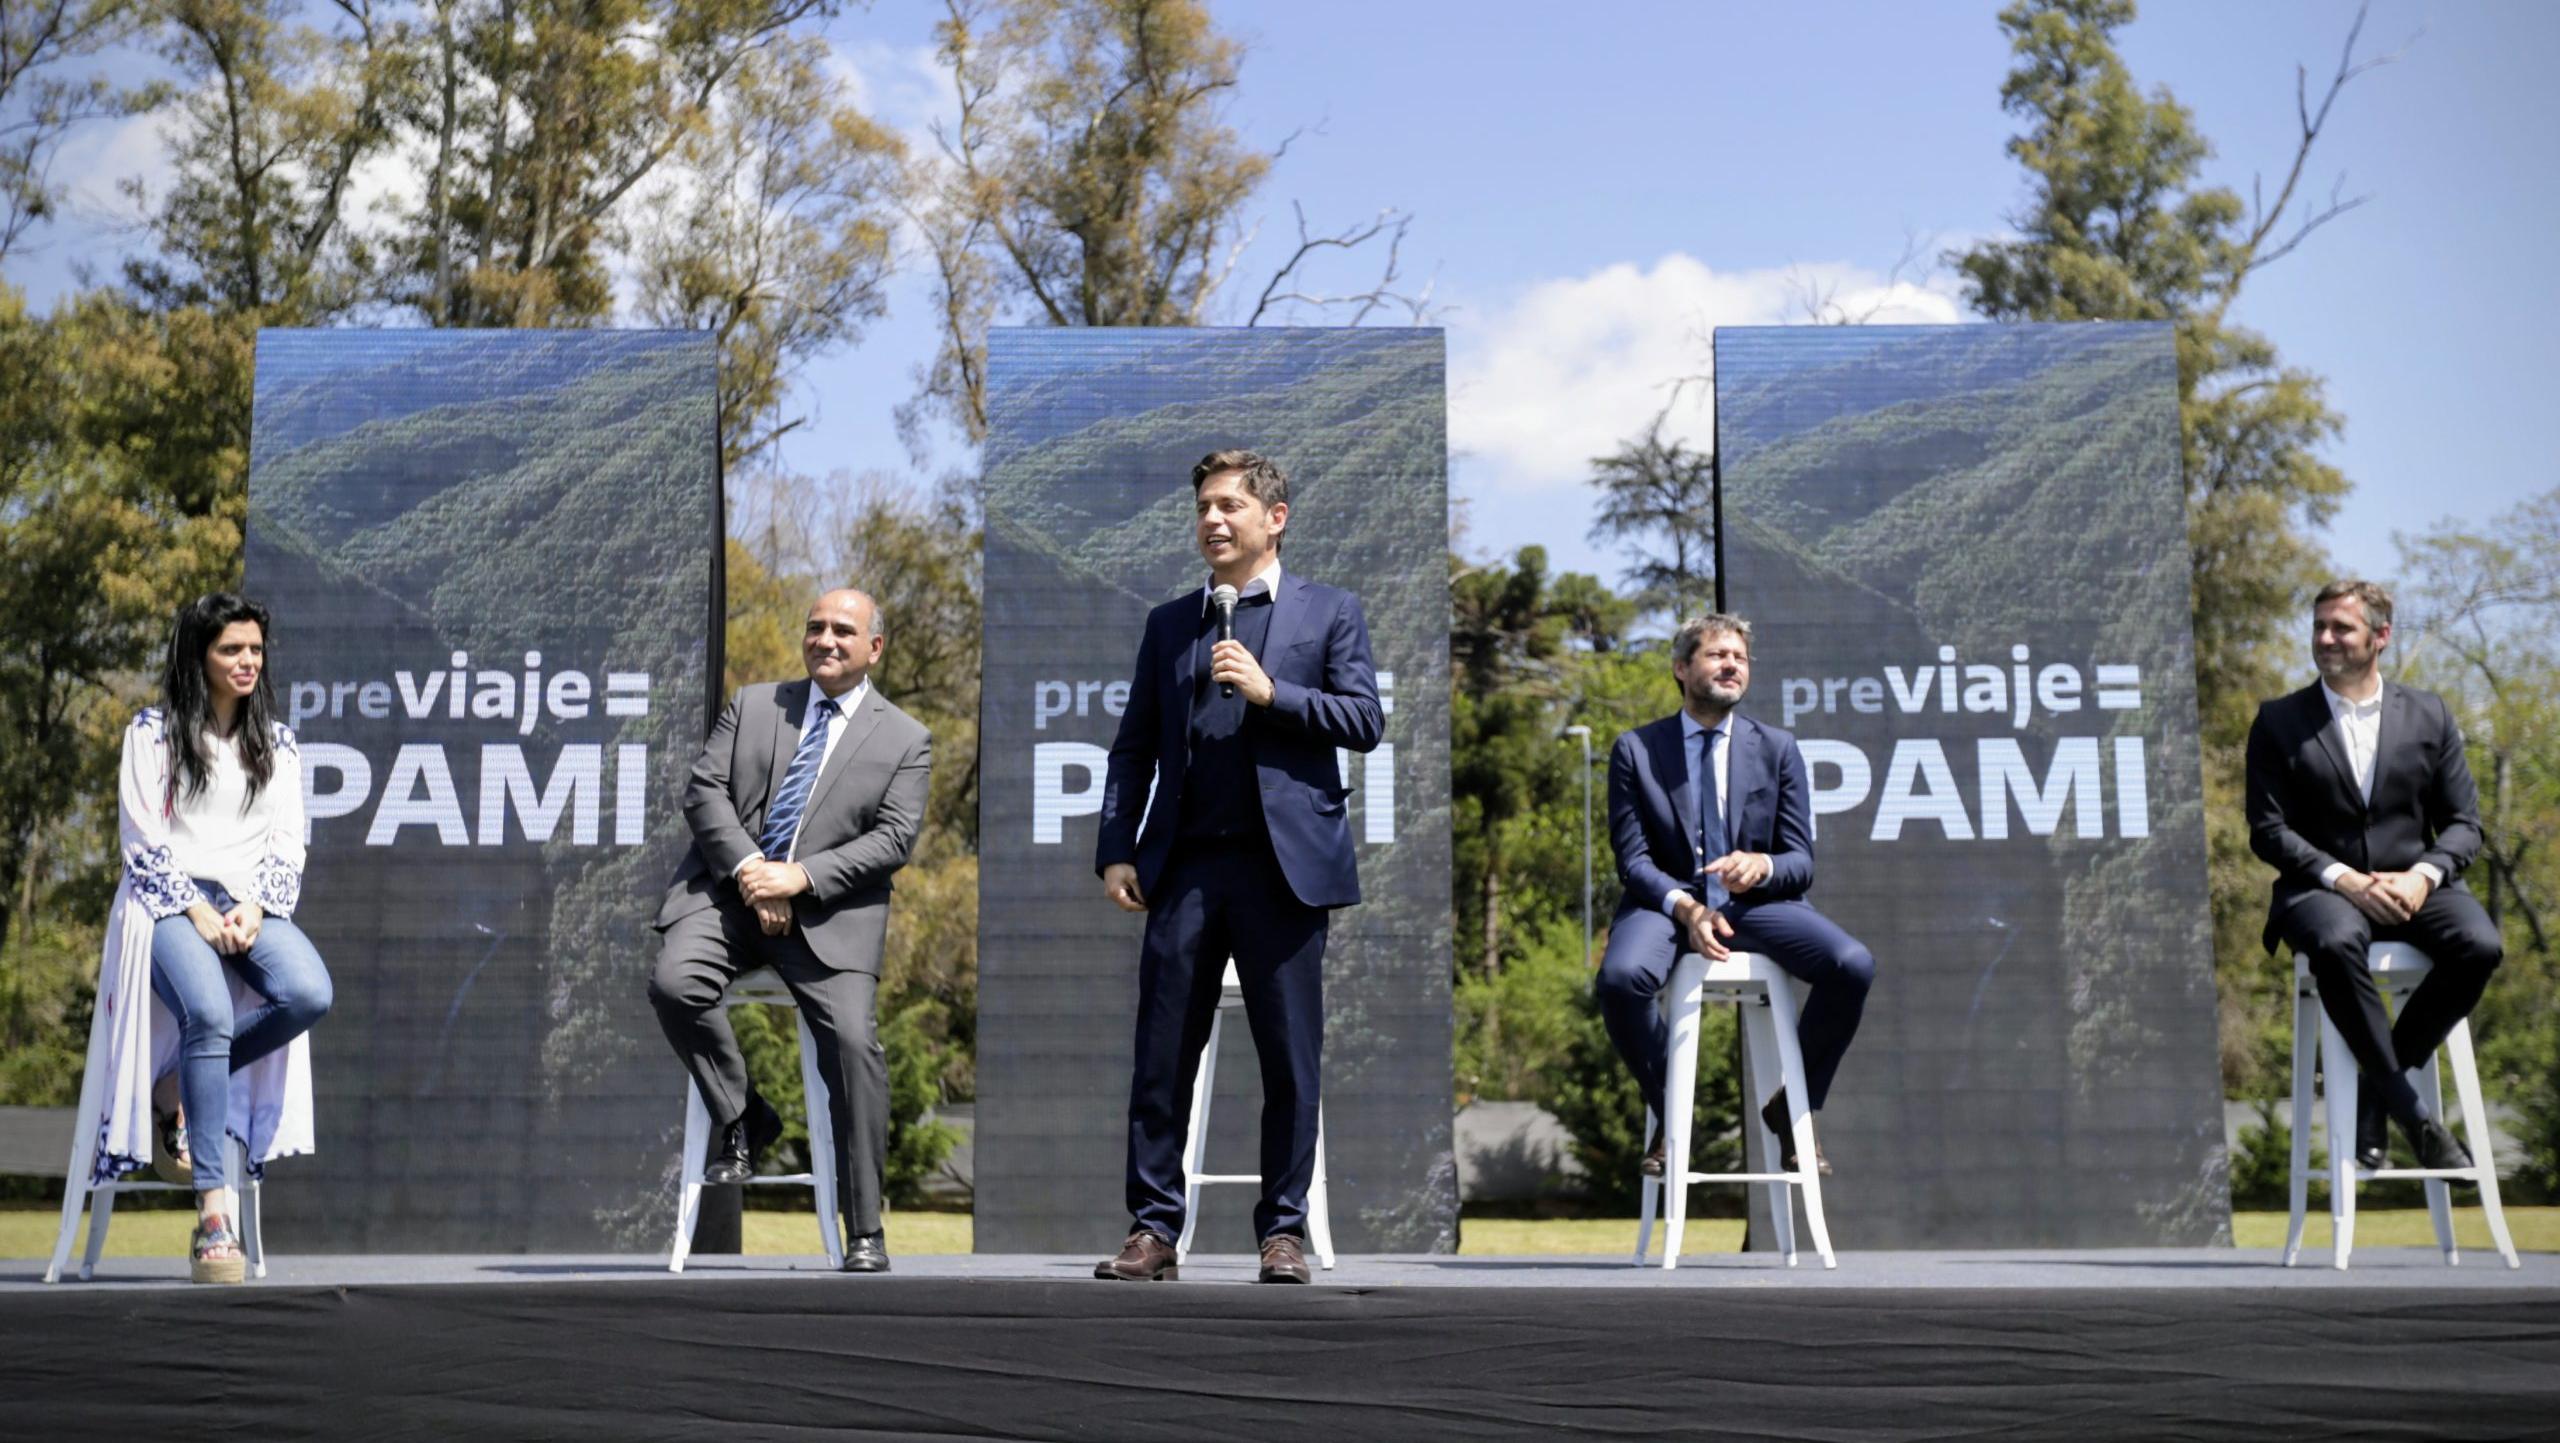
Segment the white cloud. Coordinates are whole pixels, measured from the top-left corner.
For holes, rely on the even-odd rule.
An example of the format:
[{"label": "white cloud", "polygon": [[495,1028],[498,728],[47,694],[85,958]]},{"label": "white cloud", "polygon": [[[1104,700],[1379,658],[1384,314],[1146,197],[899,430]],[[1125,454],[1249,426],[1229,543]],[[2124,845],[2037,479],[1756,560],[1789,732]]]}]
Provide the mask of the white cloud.
[{"label": "white cloud", "polygon": [[110,121],[90,123],[72,132],[55,157],[51,175],[64,186],[68,212],[92,224],[121,224],[137,218],[136,206],[121,190],[126,182],[138,180],[149,197],[161,197],[176,176],[175,147],[184,130],[183,118],[172,105]]},{"label": "white cloud", "polygon": [[1842,262],[1809,263],[1783,269],[1719,272],[1687,254],[1673,252],[1646,268],[1622,262],[1586,274],[1538,282],[1498,309],[1452,315],[1451,443],[1473,494],[1581,492],[1592,459],[1637,433],[1679,393],[1665,430],[1703,448],[1712,437],[1711,335],[1720,326],[1802,322],[1809,302],[1878,324],[1943,324],[1965,319],[1951,279],[1934,275],[1916,283]]}]

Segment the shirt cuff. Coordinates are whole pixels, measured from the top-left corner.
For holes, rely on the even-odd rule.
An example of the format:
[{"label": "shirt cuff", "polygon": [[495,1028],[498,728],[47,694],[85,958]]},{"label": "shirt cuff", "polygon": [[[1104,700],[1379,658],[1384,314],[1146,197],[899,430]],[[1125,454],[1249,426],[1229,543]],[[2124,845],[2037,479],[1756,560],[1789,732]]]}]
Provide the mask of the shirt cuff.
[{"label": "shirt cuff", "polygon": [[2323,870],[2320,876],[2321,886],[2335,891],[2337,880],[2351,870],[2346,864],[2334,862]]},{"label": "shirt cuff", "polygon": [[740,875],[748,864],[765,860],[760,852],[752,852],[734,867],[730,875],[734,879]]},{"label": "shirt cuff", "polygon": [[1667,894],[1662,904],[1662,911],[1675,922],[1679,920],[1678,901],[1687,895],[1684,889],[1676,888]]},{"label": "shirt cuff", "polygon": [[2439,888],[2444,884],[2444,876],[2440,869],[2432,863],[2422,861],[2415,864],[2410,870],[2425,874],[2429,878],[2431,886]]}]

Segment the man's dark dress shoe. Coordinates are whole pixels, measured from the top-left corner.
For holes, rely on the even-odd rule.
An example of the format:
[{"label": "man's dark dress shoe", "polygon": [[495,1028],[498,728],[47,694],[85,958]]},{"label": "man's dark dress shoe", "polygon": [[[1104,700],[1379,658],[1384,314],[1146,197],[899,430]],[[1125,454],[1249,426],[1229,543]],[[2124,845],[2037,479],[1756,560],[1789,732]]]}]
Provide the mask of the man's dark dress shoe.
[{"label": "man's dark dress shoe", "polygon": [[1261,1244],[1259,1282],[1307,1284],[1310,1278],[1301,1240],[1292,1234],[1278,1233],[1263,1240]]},{"label": "man's dark dress shoe", "polygon": [[1640,1161],[1640,1171],[1644,1177],[1659,1178],[1665,1174],[1667,1159],[1667,1133],[1658,1133],[1653,1145]]},{"label": "man's dark dress shoe", "polygon": [[749,1092],[745,1114],[721,1130],[713,1156],[704,1169],[702,1180],[707,1185],[741,1184],[753,1175],[755,1159],[771,1147],[779,1138],[783,1129],[782,1119],[759,1094]]},{"label": "man's dark dress shoe", "polygon": [[873,1233],[854,1237],[847,1248],[840,1271],[847,1273],[885,1273],[891,1270],[891,1263],[885,1248],[885,1233]]},{"label": "man's dark dress shoe", "polygon": [[[1785,1093],[1782,1089],[1771,1097],[1761,1110],[1763,1119],[1778,1139],[1780,1151],[1780,1172],[1799,1172],[1797,1151]],[[1828,1176],[1833,1170],[1817,1141],[1815,1168],[1819,1175]]]},{"label": "man's dark dress shoe", "polygon": [[1179,1276],[1174,1243],[1160,1234],[1144,1228],[1129,1233],[1119,1254],[1096,1265],[1094,1272],[1096,1279],[1136,1281],[1176,1280]]},{"label": "man's dark dress shoe", "polygon": [[2353,1161],[2355,1166],[2367,1169],[2380,1169],[2387,1161],[2386,1112],[2377,1088],[2361,1087],[2357,1099]]},{"label": "man's dark dress shoe", "polygon": [[2475,1166],[2473,1159],[2461,1142],[2438,1120],[2422,1117],[2415,1125],[2403,1124],[2403,1133],[2408,1138],[2422,1170],[2468,1170]]}]

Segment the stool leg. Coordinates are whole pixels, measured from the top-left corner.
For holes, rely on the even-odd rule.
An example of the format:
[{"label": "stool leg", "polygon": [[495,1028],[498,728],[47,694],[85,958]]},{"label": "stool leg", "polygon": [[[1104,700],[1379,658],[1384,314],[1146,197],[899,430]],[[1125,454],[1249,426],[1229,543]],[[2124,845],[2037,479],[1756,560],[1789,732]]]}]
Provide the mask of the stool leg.
[{"label": "stool leg", "polygon": [[[2451,1210],[2449,1182],[2441,1177],[2424,1180],[2423,1189],[2438,1245],[2448,1266],[2457,1265],[2459,1260]],[[2420,1073],[2417,1083],[2419,1094],[2427,1103],[2431,1115],[2440,1119],[2444,1117],[2441,1077],[2437,1059],[2431,1056]]]},{"label": "stool leg", "polygon": [[262,1182],[252,1180],[241,1190],[242,1240],[250,1278],[261,1279],[267,1276],[267,1265],[263,1249]]},{"label": "stool leg", "polygon": [[[1746,996],[1739,1000],[1737,1013],[1754,1088],[1764,1085],[1774,1072],[1783,1088],[1787,1074],[1779,1052],[1778,1029],[1770,1002]],[[1793,1223],[1794,1203],[1788,1182],[1780,1181],[1765,1184],[1776,1243],[1785,1265],[1792,1267],[1798,1262]],[[1742,1093],[1743,1125],[1758,1136],[1760,1154],[1768,1172],[1780,1171],[1779,1139],[1759,1115],[1759,1102],[1747,1090]]]},{"label": "stool leg", "polygon": [[260,1279],[267,1275],[262,1236],[262,1182],[248,1172],[245,1144],[235,1136],[226,1141],[229,1158],[229,1176],[237,1180],[240,1216],[234,1221],[238,1224],[248,1276]]},{"label": "stool leg", "polygon": [[[1329,1221],[1329,1191],[1326,1168],[1323,1109],[1320,1102],[1313,1174],[1309,1190],[1308,1217],[1309,1235],[1322,1268],[1329,1271],[1336,1266]],[[1186,1225],[1190,1219],[1186,1212]]]},{"label": "stool leg", "polygon": [[2503,1212],[2488,1123],[2477,1072],[2471,1037],[2466,1020],[2457,1022],[2445,1041],[2452,1060],[2458,1098],[2462,1108],[2464,1125],[2476,1164],[2476,1181],[2485,1218],[2498,1253],[2511,1269],[2521,1267]]},{"label": "stool leg", "polygon": [[2308,1188],[2310,1177],[2310,1134],[2313,1115],[2314,1076],[2318,1042],[2318,1003],[2307,985],[2298,985],[2293,1020],[2293,1073],[2291,1107],[2290,1218],[2282,1265],[2290,1268],[2297,1261],[2306,1221]]},{"label": "stool leg", "polygon": [[[1647,1262],[1661,1191],[1660,1180],[1640,1174],[1639,1190],[1640,1200],[1640,1220],[1633,1265],[1642,1268]],[[1649,1106],[1645,1112],[1645,1121],[1642,1131],[1642,1145],[1649,1149],[1661,1121]]]},{"label": "stool leg", "polygon": [[1790,1120],[1799,1159],[1798,1181],[1814,1246],[1826,1269],[1836,1268],[1836,1257],[1829,1238],[1821,1194],[1818,1149],[1798,1042],[1798,1016],[1792,982],[1782,980],[1772,984],[1772,1023],[1790,1101]]},{"label": "stool leg", "polygon": [[839,1209],[838,1159],[830,1099],[818,1061],[818,1046],[804,1014],[796,1008],[801,1066],[817,1219],[821,1234],[822,1249],[832,1267],[841,1267],[843,1261],[844,1231]]},{"label": "stool leg", "polygon": [[671,1244],[668,1270],[677,1274],[684,1271],[699,1213],[703,1171],[707,1164],[710,1124],[707,1107],[689,1075],[684,1084],[686,1107],[682,1150],[678,1216]]},{"label": "stool leg", "polygon": [[1666,1164],[1663,1176],[1665,1233],[1664,1269],[1677,1268],[1684,1238],[1697,1055],[1702,1005],[1703,965],[1685,957],[1675,969],[1665,1097]]},{"label": "stool leg", "polygon": [[2333,1223],[2333,1267],[2345,1271],[2352,1248],[2353,1220],[2357,1179],[2353,1156],[2357,1093],[2360,1083],[2357,1066],[2335,1026],[2323,1012],[2321,1020],[2321,1050],[2326,1089],[2328,1138],[2331,1166],[2331,1207]]},{"label": "stool leg", "polygon": [[66,1180],[63,1214],[54,1251],[43,1277],[44,1282],[54,1283],[59,1281],[76,1241],[80,1219],[90,1200],[90,1192],[85,1184],[75,1180],[85,1175],[85,1171],[69,1175]]},{"label": "stool leg", "polygon": [[1183,1159],[1185,1198],[1183,1231],[1176,1241],[1176,1265],[1186,1262],[1196,1232],[1202,1187],[1198,1180],[1203,1168],[1217,1061],[1223,1025],[1223,1007],[1213,1017],[1212,1026],[1197,1065]]},{"label": "stool leg", "polygon": [[102,1256],[114,1209],[116,1193],[111,1187],[93,1190],[90,1195],[90,1218],[88,1238],[80,1271],[81,1280],[86,1281],[93,1277],[96,1265]]},{"label": "stool leg", "polygon": [[95,1168],[99,1120],[95,1110],[103,1103],[103,1089],[85,1081],[65,1178],[64,1200],[56,1244],[43,1280],[50,1283],[59,1281],[77,1238],[81,1215],[90,1202],[90,1179]]}]

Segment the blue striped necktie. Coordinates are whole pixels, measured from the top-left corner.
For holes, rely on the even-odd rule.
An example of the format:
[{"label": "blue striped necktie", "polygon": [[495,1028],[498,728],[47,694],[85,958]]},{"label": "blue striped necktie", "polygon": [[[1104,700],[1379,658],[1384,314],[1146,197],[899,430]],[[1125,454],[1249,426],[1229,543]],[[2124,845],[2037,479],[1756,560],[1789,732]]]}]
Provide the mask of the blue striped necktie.
[{"label": "blue striped necktie", "polygon": [[821,768],[831,723],[841,710],[835,698],[819,699],[780,787],[769,808],[760,846],[766,858],[776,861],[787,860],[800,821]]}]

